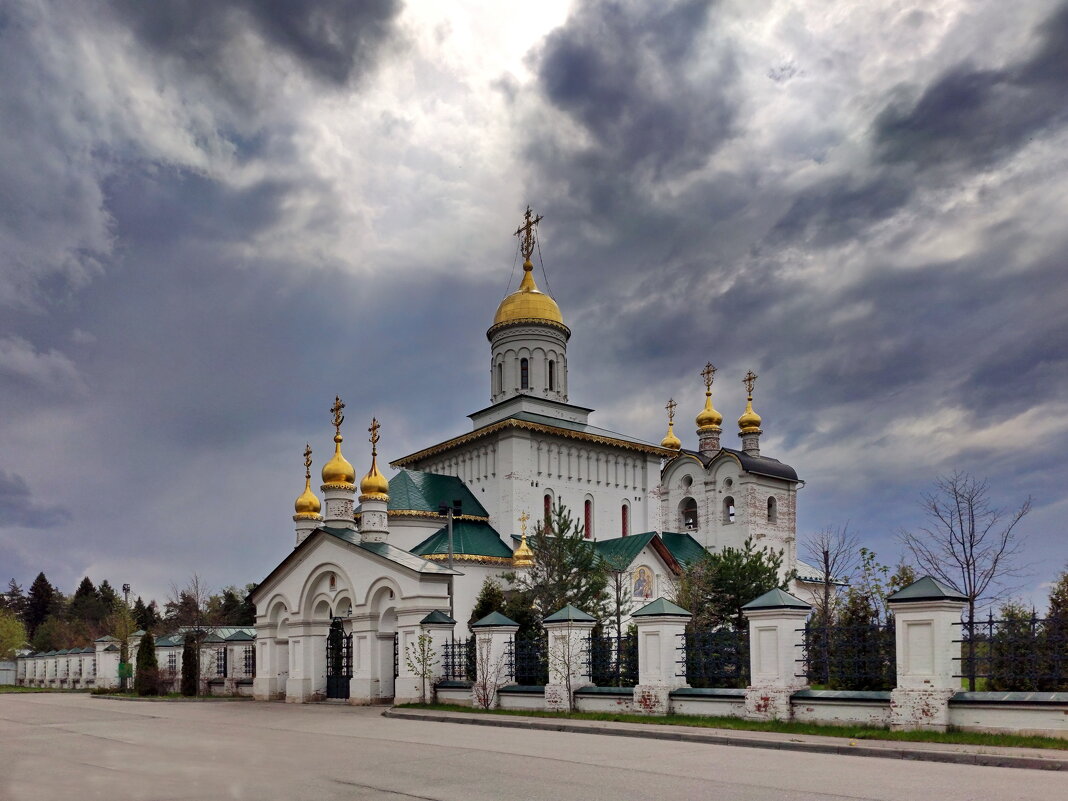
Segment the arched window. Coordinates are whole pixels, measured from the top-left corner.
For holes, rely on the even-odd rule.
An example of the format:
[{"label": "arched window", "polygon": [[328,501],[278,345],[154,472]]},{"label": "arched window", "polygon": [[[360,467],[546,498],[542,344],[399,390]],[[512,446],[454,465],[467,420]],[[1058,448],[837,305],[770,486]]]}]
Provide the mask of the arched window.
[{"label": "arched window", "polygon": [[529,389],[529,362],[527,358],[520,359],[520,377],[521,389]]},{"label": "arched window", "polygon": [[734,498],[731,496],[724,497],[723,506],[723,522],[727,524],[735,522],[736,511]]},{"label": "arched window", "polygon": [[593,534],[593,504],[592,500],[586,499],[584,506],[584,536],[588,539],[592,538]]},{"label": "arched window", "polygon": [[548,365],[548,390],[555,390],[555,360],[549,360]]},{"label": "arched window", "polygon": [[624,537],[628,536],[629,532],[629,506],[627,503],[623,503],[621,509],[621,535]]},{"label": "arched window", "polygon": [[545,523],[547,523],[551,520],[552,510],[552,494],[546,493],[543,499],[543,510]]},{"label": "arched window", "polygon": [[699,524],[698,517],[698,509],[696,500],[691,497],[686,497],[680,502],[679,509],[679,518],[681,527],[685,530],[696,530]]},{"label": "arched window", "polygon": [[777,502],[776,497],[772,496],[768,498],[767,505],[767,519],[769,523],[777,523]]},{"label": "arched window", "polygon": [[496,366],[496,392],[500,394],[503,390],[503,366],[500,362]]}]

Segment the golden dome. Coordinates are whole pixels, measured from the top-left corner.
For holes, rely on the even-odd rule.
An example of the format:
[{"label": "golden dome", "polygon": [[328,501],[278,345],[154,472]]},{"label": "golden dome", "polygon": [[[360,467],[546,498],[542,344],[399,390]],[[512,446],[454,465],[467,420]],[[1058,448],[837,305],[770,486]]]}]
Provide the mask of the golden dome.
[{"label": "golden dome", "polygon": [[668,432],[661,442],[661,447],[678,450],[682,448],[682,441],[673,433],[673,422],[669,422]]},{"label": "golden dome", "polygon": [[542,321],[564,326],[564,322],[559,307],[553,298],[539,291],[533,278],[533,263],[528,259],[523,263],[524,275],[519,289],[502,300],[494,316],[493,326],[513,322],[532,320]]},{"label": "golden dome", "polygon": [[754,433],[759,432],[762,419],[753,409],[751,395],[748,400],[745,412],[739,417],[738,422],[739,429],[743,433]]},{"label": "golden dome", "polygon": [[373,457],[371,467],[367,474],[363,477],[360,483],[361,501],[366,497],[377,499],[381,496],[388,500],[389,483],[387,479],[380,471],[377,466],[376,457]]},{"label": "golden dome", "polygon": [[310,484],[310,477],[306,477],[306,485],[302,494],[296,499],[294,507],[296,515],[308,517],[318,516],[321,510],[321,504],[317,496],[312,492]]},{"label": "golden dome", "polygon": [[534,555],[532,550],[527,543],[525,531],[520,544],[513,553],[513,567],[531,567],[534,563]]},{"label": "golden dome", "polygon": [[696,417],[696,422],[698,430],[713,429],[719,429],[722,420],[722,416],[712,405],[710,392],[706,392],[706,400],[704,408]]},{"label": "golden dome", "polygon": [[355,471],[351,463],[346,460],[341,452],[341,444],[343,438],[338,432],[334,438],[335,444],[335,452],[332,458],[323,466],[321,474],[324,484],[340,484],[352,486],[355,481]]}]

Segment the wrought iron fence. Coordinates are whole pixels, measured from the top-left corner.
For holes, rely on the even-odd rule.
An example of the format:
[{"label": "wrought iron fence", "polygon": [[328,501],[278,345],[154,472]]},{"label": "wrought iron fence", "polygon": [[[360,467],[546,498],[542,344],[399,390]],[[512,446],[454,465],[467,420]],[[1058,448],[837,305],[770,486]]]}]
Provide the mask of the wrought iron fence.
[{"label": "wrought iron fence", "polygon": [[547,638],[544,632],[530,636],[516,637],[510,641],[507,653],[509,671],[519,685],[543,686],[548,683],[548,655]]},{"label": "wrought iron fence", "polygon": [[609,635],[599,636],[591,633],[587,640],[585,649],[589,674],[594,684],[598,686],[633,687],[638,683],[638,649],[636,632],[618,637]]},{"label": "wrought iron fence", "polygon": [[680,666],[680,675],[685,675],[687,683],[692,687],[703,688],[745,688],[750,682],[749,634],[747,630],[720,629],[710,631],[688,632],[681,635],[682,643],[679,647],[683,657],[677,662]]},{"label": "wrought iron fence", "polygon": [[476,664],[475,655],[475,638],[472,636],[467,638],[446,642],[443,647],[442,664],[443,671],[442,679],[448,681],[475,681]]},{"label": "wrought iron fence", "polygon": [[803,655],[800,668],[810,683],[824,686],[831,689],[866,690],[890,690],[896,686],[896,638],[893,618],[886,623],[807,625],[803,631]]},{"label": "wrought iron fence", "polygon": [[1054,618],[1039,619],[1032,610],[1031,616],[1020,616],[997,620],[990,613],[986,620],[962,621],[954,625],[960,626],[961,655],[959,659],[960,671],[955,675],[968,680],[969,690],[1032,691],[1068,691],[1068,620]]}]

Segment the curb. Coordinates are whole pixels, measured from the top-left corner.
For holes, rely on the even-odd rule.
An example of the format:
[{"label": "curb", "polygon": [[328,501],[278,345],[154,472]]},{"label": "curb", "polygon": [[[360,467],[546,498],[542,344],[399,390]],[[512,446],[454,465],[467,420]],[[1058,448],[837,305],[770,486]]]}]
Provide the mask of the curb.
[{"label": "curb", "polygon": [[501,716],[492,718],[456,713],[452,716],[423,711],[409,712],[390,708],[382,713],[384,717],[424,721],[566,732],[570,733],[630,737],[731,746],[883,758],[1011,768],[1062,771],[1068,770],[1068,758],[1045,758],[1007,754],[941,751],[904,747],[879,747],[860,745],[838,745],[798,740],[783,740],[733,737],[709,732],[626,729],[602,725],[588,726],[575,722],[551,722],[544,719]]},{"label": "curb", "polygon": [[135,702],[162,703],[176,702],[180,703],[215,702],[252,701],[252,697],[240,696],[236,697],[222,696],[208,696],[175,698],[171,697],[155,697],[151,696],[139,697],[98,694],[90,694],[88,697],[105,700]]}]

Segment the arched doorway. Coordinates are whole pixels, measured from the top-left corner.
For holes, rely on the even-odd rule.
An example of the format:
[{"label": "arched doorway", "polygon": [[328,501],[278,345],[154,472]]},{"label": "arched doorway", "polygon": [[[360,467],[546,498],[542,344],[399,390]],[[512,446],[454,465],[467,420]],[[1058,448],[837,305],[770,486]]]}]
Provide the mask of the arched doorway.
[{"label": "arched doorway", "polygon": [[339,617],[334,617],[331,622],[330,627],[326,640],[326,698],[331,699],[348,699],[350,695],[350,683],[352,676],[352,635],[345,633],[342,621]]}]

